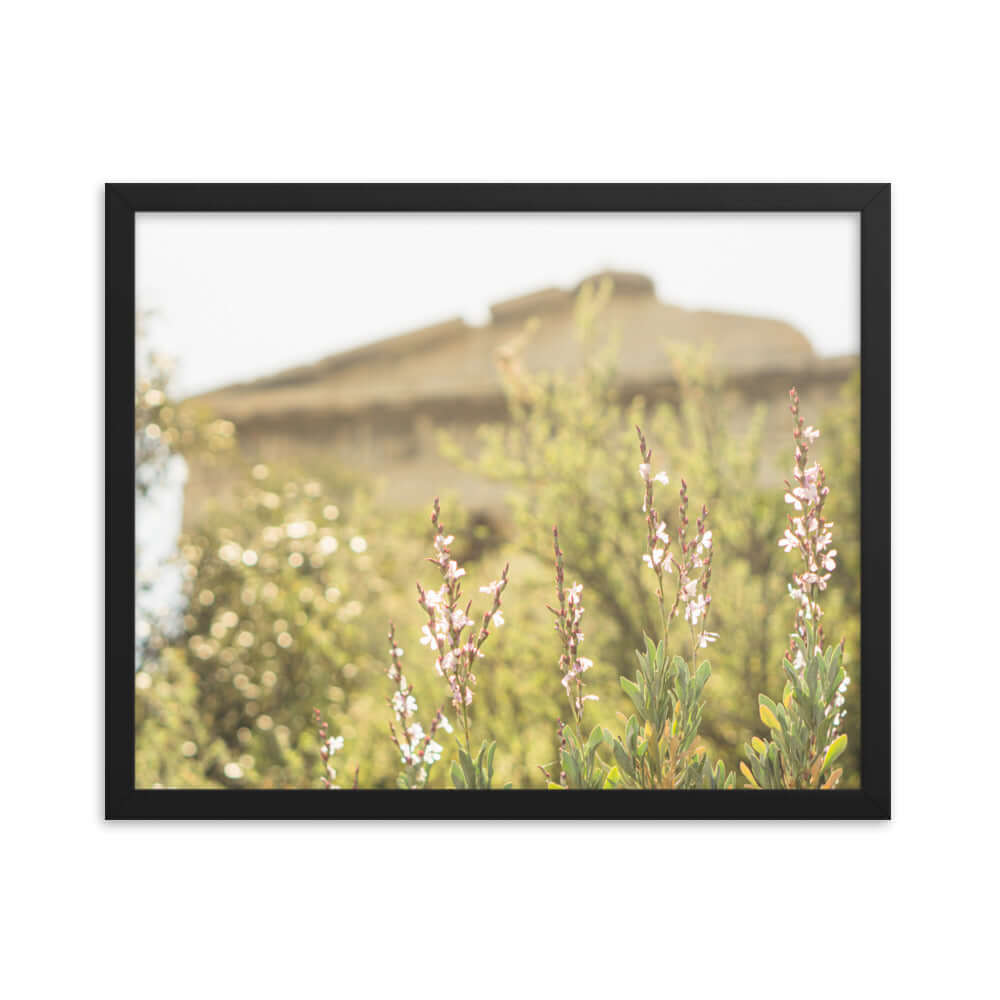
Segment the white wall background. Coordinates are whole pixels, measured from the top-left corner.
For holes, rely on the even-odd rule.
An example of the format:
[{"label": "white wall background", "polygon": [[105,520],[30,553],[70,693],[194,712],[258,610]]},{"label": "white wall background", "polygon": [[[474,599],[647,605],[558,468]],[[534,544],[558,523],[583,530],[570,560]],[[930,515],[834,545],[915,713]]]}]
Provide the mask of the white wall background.
[{"label": "white wall background", "polygon": [[[0,322],[3,333],[4,545],[5,983],[10,996],[61,997],[91,988],[99,997],[516,996],[655,994],[705,997],[983,995],[995,979],[997,658],[994,633],[997,552],[991,494],[997,330],[996,267],[995,25],[987,5],[839,4],[834,10],[790,4],[683,5],[407,5],[394,8],[229,3],[19,5],[6,11],[0,75],[4,99]],[[894,821],[890,824],[547,825],[113,824],[102,822],[102,188],[104,180],[893,180],[894,186]]]}]

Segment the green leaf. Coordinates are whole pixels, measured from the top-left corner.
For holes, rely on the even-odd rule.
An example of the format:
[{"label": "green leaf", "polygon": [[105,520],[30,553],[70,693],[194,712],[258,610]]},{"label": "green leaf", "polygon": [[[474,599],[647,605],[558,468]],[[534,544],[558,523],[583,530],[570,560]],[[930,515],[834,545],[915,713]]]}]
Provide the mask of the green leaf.
[{"label": "green leaf", "polygon": [[656,663],[657,659],[657,651],[658,647],[653,643],[649,636],[644,634],[644,638],[646,646],[646,657],[649,664],[652,665]]},{"label": "green leaf", "polygon": [[620,684],[622,688],[629,697],[637,710],[641,715],[643,708],[642,701],[639,690],[636,684],[624,676],[620,676]]},{"label": "green leaf", "polygon": [[560,750],[560,760],[563,770],[566,774],[567,778],[572,786],[577,787],[581,784],[581,775],[579,765],[576,756],[564,750]]},{"label": "green leaf", "polygon": [[775,714],[766,705],[761,704],[759,708],[760,717],[763,723],[771,729],[781,731],[782,727]]},{"label": "green leaf", "polygon": [[847,734],[842,734],[833,741],[826,754],[822,767],[822,771],[826,771],[839,757],[843,752],[847,746],[848,738]]},{"label": "green leaf", "polygon": [[767,707],[773,714],[777,714],[777,705],[768,697],[762,693],[758,697],[759,704]]},{"label": "green leaf", "polygon": [[562,786],[554,782],[549,781],[547,784],[547,790],[565,790]]},{"label": "green leaf", "polygon": [[623,772],[633,778],[635,774],[631,759],[627,751],[620,741],[615,741],[613,748],[614,757],[618,765]]},{"label": "green leaf", "polygon": [[494,759],[497,743],[495,740],[490,745],[487,754],[487,781],[491,784],[494,772]]},{"label": "green leaf", "polygon": [[709,661],[705,660],[699,667],[695,678],[697,690],[699,694],[704,687],[711,675],[711,669]]},{"label": "green leaf", "polygon": [[464,789],[467,787],[464,779],[462,770],[457,762],[453,760],[451,763],[450,773],[453,784],[456,789]]},{"label": "green leaf", "polygon": [[476,788],[476,768],[469,754],[464,749],[458,748],[459,761],[461,765],[461,769],[464,775],[467,787],[472,788]]}]

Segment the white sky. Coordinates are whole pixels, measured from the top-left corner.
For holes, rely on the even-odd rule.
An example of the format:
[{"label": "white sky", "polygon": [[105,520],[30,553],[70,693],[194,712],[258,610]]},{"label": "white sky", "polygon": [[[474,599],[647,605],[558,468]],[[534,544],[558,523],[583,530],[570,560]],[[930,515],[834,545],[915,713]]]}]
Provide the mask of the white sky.
[{"label": "white sky", "polygon": [[822,355],[858,352],[860,341],[859,218],[857,214],[307,214],[143,214],[136,221],[137,306],[157,312],[148,329],[152,346],[177,358],[176,391],[186,394],[266,374],[457,315],[471,322],[485,322],[492,302],[553,285],[569,288],[586,275],[607,268],[643,272],[655,281],[659,299],[688,307],[740,312],[784,319],[801,329]]}]

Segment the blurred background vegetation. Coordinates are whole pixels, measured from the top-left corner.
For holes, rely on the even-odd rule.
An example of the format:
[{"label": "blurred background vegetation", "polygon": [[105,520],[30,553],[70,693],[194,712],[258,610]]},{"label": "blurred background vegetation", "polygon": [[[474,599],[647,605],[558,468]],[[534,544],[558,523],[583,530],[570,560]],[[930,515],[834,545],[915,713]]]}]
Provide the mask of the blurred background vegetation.
[{"label": "blurred background vegetation", "polygon": [[[387,502],[392,474],[368,482],[332,459],[282,466],[253,462],[240,451],[233,424],[171,398],[169,362],[140,351],[136,383],[137,508],[141,514],[179,456],[224,468],[234,487],[199,506],[174,552],[152,559],[137,549],[136,781],[139,787],[318,787],[323,770],[312,712],[316,706],[345,745],[337,757],[342,779],[359,767],[360,787],[393,787],[399,766],[388,732],[387,630],[391,619],[405,654],[404,666],[426,720],[446,699],[446,687],[418,639],[425,616],[417,605],[415,582],[436,586],[435,569],[425,561],[431,546],[430,505],[409,512]],[[709,356],[672,351],[677,400],[655,405],[619,396],[616,337],[599,328],[600,295],[584,290],[577,304],[577,325],[587,361],[578,374],[525,374],[515,363],[504,366],[509,420],[479,427],[472,446],[440,431],[437,448],[453,464],[504,483],[511,517],[503,533],[483,523],[442,488],[442,512],[472,595],[511,562],[511,582],[504,595],[505,625],[488,642],[472,710],[476,739],[497,739],[497,783],[544,788],[540,766],[556,759],[556,723],[569,715],[557,665],[561,649],[545,604],[554,601],[551,530],[558,523],[569,581],[583,582],[589,690],[601,696],[589,719],[617,730],[616,713],[628,707],[617,676],[633,673],[643,631],[657,628],[652,575],[641,561],[645,543],[635,426],[640,423],[653,445],[655,470],[666,469],[672,482],[658,491],[658,505],[674,532],[679,481],[685,478],[695,511],[706,503],[715,547],[710,628],[721,636],[708,652],[713,667],[701,733],[712,754],[736,769],[744,740],[764,732],[757,713],[758,691],[780,699],[783,683],[780,660],[796,610],[787,588],[796,559],[778,548],[786,517],[783,480],[792,466],[791,417],[782,474],[768,475],[764,408],[742,420]],[[824,432],[813,453],[826,469],[839,565],[825,599],[827,636],[846,639],[848,748],[843,787],[859,786],[860,716],[859,383],[848,381],[835,408],[817,414],[804,396],[803,411]],[[142,598],[175,573],[180,600]],[[445,786],[447,768],[435,768],[430,785]],[[446,761],[454,749],[444,736]]]}]

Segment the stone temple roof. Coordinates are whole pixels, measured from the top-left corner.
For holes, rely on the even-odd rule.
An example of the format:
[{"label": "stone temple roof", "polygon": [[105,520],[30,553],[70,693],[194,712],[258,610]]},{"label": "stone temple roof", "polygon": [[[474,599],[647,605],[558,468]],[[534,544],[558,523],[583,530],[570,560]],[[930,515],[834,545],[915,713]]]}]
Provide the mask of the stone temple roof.
[{"label": "stone temple roof", "polygon": [[405,409],[442,400],[469,405],[503,396],[498,362],[517,344],[520,365],[527,371],[558,370],[571,372],[583,363],[583,350],[573,326],[573,301],[582,284],[610,276],[615,290],[599,321],[599,328],[618,331],[621,347],[619,369],[624,382],[636,387],[670,377],[665,343],[707,348],[727,376],[749,378],[761,375],[790,375],[841,366],[846,359],[819,359],[803,333],[780,320],[710,311],[689,310],[659,301],[652,281],[641,274],[606,272],[585,279],[573,289],[547,288],[491,305],[489,324],[471,326],[459,317],[378,341],[260,379],[219,389],[198,397],[221,415],[238,422],[311,416],[344,417],[378,408]]}]

